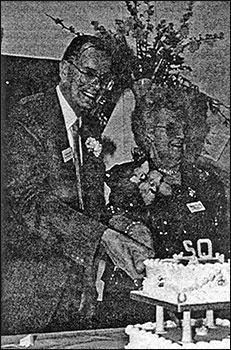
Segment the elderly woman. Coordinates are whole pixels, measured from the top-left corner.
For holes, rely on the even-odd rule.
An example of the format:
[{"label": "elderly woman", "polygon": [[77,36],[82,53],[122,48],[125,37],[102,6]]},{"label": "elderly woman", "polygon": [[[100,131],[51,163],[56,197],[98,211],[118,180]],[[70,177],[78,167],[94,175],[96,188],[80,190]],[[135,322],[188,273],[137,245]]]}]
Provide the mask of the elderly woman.
[{"label": "elderly woman", "polygon": [[[110,203],[111,217],[109,222],[117,228],[123,229],[123,223],[128,216],[135,224],[129,227],[129,233],[136,232],[137,237],[142,241],[142,231],[135,222],[141,222],[150,229],[156,258],[163,258],[172,257],[174,253],[180,253],[183,249],[183,240],[191,240],[194,248],[199,238],[208,238],[212,241],[213,247],[217,251],[225,254],[226,259],[229,255],[229,234],[227,218],[227,199],[222,181],[217,170],[211,166],[200,164],[200,156],[206,136],[209,130],[207,123],[207,103],[202,94],[194,91],[178,88],[157,87],[154,85],[149,87],[145,94],[136,96],[136,106],[132,116],[132,127],[136,142],[142,152],[134,157],[134,162],[115,166],[108,174],[108,183],[111,188]],[[113,274],[116,282],[116,273],[122,275],[118,268]]]},{"label": "elderly woman", "polygon": [[[203,94],[190,90],[179,88],[161,88],[154,87],[139,101],[133,115],[132,125],[137,144],[143,149],[149,160],[150,168],[159,174],[156,178],[157,190],[155,198],[149,208],[148,224],[152,232],[158,258],[170,256],[183,250],[182,240],[190,239],[195,247],[198,238],[209,238],[218,252],[223,252],[227,257],[229,253],[227,243],[229,239],[227,216],[227,200],[223,184],[218,171],[210,166],[201,164],[200,157],[205,138],[209,130],[207,123],[207,103]],[[195,202],[201,202],[196,211],[190,209]]]}]

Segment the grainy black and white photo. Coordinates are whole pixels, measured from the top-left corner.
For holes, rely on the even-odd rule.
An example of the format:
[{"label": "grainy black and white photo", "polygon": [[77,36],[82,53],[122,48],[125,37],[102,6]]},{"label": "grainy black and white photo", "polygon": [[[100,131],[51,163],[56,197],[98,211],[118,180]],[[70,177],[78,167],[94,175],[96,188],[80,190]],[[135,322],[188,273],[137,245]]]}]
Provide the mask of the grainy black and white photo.
[{"label": "grainy black and white photo", "polygon": [[1,277],[1,349],[230,349],[230,1],[120,1],[1,1],[1,134],[2,166]]}]

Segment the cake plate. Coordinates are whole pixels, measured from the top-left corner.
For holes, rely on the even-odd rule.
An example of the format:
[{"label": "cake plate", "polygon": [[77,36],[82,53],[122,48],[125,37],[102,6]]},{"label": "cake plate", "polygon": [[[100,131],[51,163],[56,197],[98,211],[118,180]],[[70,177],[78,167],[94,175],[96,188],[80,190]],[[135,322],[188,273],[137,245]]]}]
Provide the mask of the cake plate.
[{"label": "cake plate", "polygon": [[214,323],[213,310],[224,309],[230,308],[230,302],[220,302],[204,303],[190,304],[185,302],[183,303],[174,303],[166,301],[167,300],[156,299],[146,294],[141,291],[130,291],[130,298],[139,302],[142,302],[156,306],[156,334],[162,334],[165,332],[164,325],[164,308],[170,310],[174,312],[183,312],[182,335],[181,343],[188,343],[192,342],[191,312],[191,311],[206,310],[206,324],[208,328],[213,328],[215,327]]}]

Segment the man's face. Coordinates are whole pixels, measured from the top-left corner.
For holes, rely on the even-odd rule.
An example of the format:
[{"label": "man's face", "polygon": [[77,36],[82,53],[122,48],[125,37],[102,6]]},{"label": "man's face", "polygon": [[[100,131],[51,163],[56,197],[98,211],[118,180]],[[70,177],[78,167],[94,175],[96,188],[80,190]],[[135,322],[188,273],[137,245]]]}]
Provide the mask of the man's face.
[{"label": "man's face", "polygon": [[151,156],[159,168],[167,169],[168,170],[176,168],[180,163],[182,159],[183,154],[184,138],[184,124],[182,115],[178,114],[169,110],[162,108],[152,121],[152,128],[150,129],[149,138],[151,141]]},{"label": "man's face", "polygon": [[78,60],[73,60],[73,62],[68,62],[69,67],[67,84],[65,89],[66,95],[71,106],[75,109],[77,108],[89,110],[95,107],[97,97],[99,96],[101,90],[109,80],[110,74],[110,60],[108,56],[106,56],[105,52],[98,50],[88,44],[88,43],[83,46],[81,50],[82,52]]}]

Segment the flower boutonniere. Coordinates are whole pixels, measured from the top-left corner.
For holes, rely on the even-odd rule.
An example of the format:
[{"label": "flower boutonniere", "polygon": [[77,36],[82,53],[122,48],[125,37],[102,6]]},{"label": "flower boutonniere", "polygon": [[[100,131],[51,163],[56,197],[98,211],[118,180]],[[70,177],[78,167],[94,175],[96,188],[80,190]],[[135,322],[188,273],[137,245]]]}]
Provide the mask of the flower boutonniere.
[{"label": "flower boutonniere", "polygon": [[88,137],[85,143],[87,149],[89,153],[91,152],[97,157],[99,157],[102,151],[102,145],[99,141],[92,137]]}]

